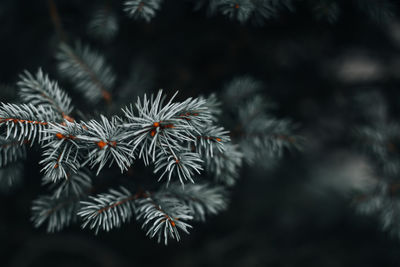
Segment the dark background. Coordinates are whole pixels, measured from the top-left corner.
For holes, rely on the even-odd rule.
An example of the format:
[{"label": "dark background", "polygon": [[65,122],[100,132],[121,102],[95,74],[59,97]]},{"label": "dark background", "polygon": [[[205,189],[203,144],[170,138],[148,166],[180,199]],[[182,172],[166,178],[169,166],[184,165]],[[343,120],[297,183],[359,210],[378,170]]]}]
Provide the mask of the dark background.
[{"label": "dark background", "polygon": [[[347,1],[341,3],[342,11],[338,21],[333,24],[317,20],[306,4],[297,3],[295,12],[283,11],[278,18],[267,22],[263,27],[255,27],[250,24],[242,25],[220,16],[208,18],[204,11],[193,12],[191,4],[184,1],[166,1],[153,21],[148,24],[130,19],[122,12],[122,0],[113,4],[119,16],[120,30],[115,40],[110,43],[101,43],[88,37],[86,26],[92,11],[101,1],[58,0],[57,2],[64,28],[70,39],[79,39],[102,52],[118,74],[117,88],[122,86],[129,77],[132,64],[140,63],[147,66],[153,91],[162,87],[169,91],[180,90],[180,98],[213,92],[220,93],[225,84],[235,77],[246,74],[265,82],[264,95],[278,103],[277,116],[291,118],[300,124],[299,133],[306,137],[307,142],[302,153],[287,153],[277,168],[265,169],[262,162],[255,166],[244,166],[241,171],[241,178],[232,191],[229,209],[216,217],[209,218],[205,224],[195,224],[189,236],[185,235],[180,243],[172,242],[166,247],[147,238],[135,221],[109,233],[94,234],[75,225],[57,234],[46,234],[44,228],[35,229],[30,221],[30,202],[45,191],[40,185],[40,152],[33,151],[25,165],[25,178],[23,184],[8,194],[0,196],[0,266],[244,266],[397,266],[400,262],[400,240],[382,232],[376,218],[357,214],[352,204],[355,189],[362,187],[363,176],[369,167],[368,161],[355,151],[351,131],[359,121],[359,110],[354,108],[354,97],[361,92],[378,92],[387,104],[389,117],[395,120],[399,117],[399,99],[398,86],[400,75],[400,21],[397,15],[391,21],[379,23],[373,20]],[[46,1],[0,0],[0,83],[12,88],[24,68],[34,73],[39,66],[57,80],[55,54],[57,37],[50,19]],[[14,101],[14,93],[12,89],[2,92],[2,102]]]}]

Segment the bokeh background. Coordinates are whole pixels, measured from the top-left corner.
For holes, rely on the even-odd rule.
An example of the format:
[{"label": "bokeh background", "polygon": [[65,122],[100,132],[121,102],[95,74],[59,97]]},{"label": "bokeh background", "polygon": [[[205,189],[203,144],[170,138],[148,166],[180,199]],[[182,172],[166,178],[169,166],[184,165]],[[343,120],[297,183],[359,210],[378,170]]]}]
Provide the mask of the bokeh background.
[{"label": "bokeh background", "polygon": [[[256,266],[397,266],[400,262],[400,240],[382,232],[376,218],[357,214],[353,206],[355,193],[370,184],[371,163],[355,149],[352,131],[365,110],[373,112],[377,105],[383,105],[392,121],[399,119],[400,43],[400,18],[396,15],[388,21],[375,21],[347,1],[343,1],[340,16],[335,23],[319,20],[306,4],[298,3],[294,12],[284,11],[261,27],[229,21],[224,16],[207,17],[206,11],[194,12],[192,4],[185,1],[165,1],[159,14],[149,23],[130,20],[122,11],[122,0],[112,4],[118,14],[120,28],[115,40],[109,43],[98,42],[87,35],[87,23],[98,1],[56,0],[64,28],[71,40],[81,40],[104,54],[118,75],[117,87],[121,87],[138,65],[142,76],[148,76],[146,88],[150,93],[162,87],[169,91],[180,90],[180,98],[215,92],[220,94],[226,83],[237,76],[249,75],[265,83],[263,94],[278,104],[275,114],[280,117],[289,117],[300,124],[299,131],[307,140],[302,152],[287,154],[275,168],[264,168],[269,162],[261,162],[256,166],[242,168],[239,182],[232,189],[229,209],[216,217],[209,218],[206,224],[195,224],[189,236],[185,235],[180,243],[172,242],[166,247],[148,239],[137,223],[133,222],[108,233],[94,234],[75,225],[59,233],[47,234],[44,228],[35,229],[30,221],[31,201],[44,192],[40,179],[40,151],[31,151],[25,165],[25,177],[22,184],[7,194],[0,195],[0,266],[9,266]],[[0,83],[2,87],[0,102],[11,102],[15,100],[15,83],[24,69],[34,72],[41,66],[52,78],[57,79],[55,55],[57,38],[49,16],[47,1],[0,0]],[[355,100],[363,92],[377,95],[362,110]]]}]

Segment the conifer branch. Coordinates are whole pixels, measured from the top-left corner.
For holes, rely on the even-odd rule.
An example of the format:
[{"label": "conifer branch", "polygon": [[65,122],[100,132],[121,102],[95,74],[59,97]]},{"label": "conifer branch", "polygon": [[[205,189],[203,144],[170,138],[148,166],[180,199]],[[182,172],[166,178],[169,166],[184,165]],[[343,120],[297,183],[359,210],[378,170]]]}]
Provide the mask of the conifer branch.
[{"label": "conifer branch", "polygon": [[162,189],[158,194],[174,197],[184,202],[186,206],[190,209],[194,220],[201,221],[205,222],[206,216],[215,215],[222,211],[226,209],[227,205],[226,198],[227,200],[227,193],[223,186],[217,186],[205,183],[193,184],[187,184],[184,189],[179,183],[174,183]]},{"label": "conifer branch", "polygon": [[42,147],[45,149],[43,153],[43,160],[39,163],[43,165],[42,171],[44,171],[46,177],[54,182],[62,178],[67,179],[70,174],[76,173],[81,166],[80,160],[81,162],[82,155],[79,154],[80,150],[80,146],[77,141],[77,137],[81,132],[85,131],[81,124],[65,121],[64,124],[51,124],[47,131],[48,136],[44,140],[48,142]]},{"label": "conifer branch", "polygon": [[32,143],[37,139],[38,142],[41,142],[46,135],[44,128],[51,122],[55,121],[57,117],[53,110],[40,106],[36,107],[32,105],[20,104],[9,104],[1,103],[0,108],[0,126],[6,126],[6,138],[12,137],[12,138],[16,139],[22,143],[28,141]]},{"label": "conifer branch", "polygon": [[104,41],[109,41],[113,39],[116,35],[118,31],[119,26],[118,25],[117,17],[111,9],[110,4],[107,2],[103,7],[96,9],[93,13],[90,21],[88,25],[88,30],[89,34],[96,38],[100,39]]},{"label": "conifer branch", "polygon": [[65,42],[67,39],[66,35],[63,29],[60,17],[58,12],[57,7],[55,3],[55,0],[48,0],[48,4],[50,16],[52,22],[54,26],[58,36],[61,41]]},{"label": "conifer branch", "polygon": [[251,20],[255,25],[260,26],[264,24],[266,20],[277,17],[277,16],[282,9],[286,9],[293,10],[292,0],[200,0],[196,2],[195,9],[199,9],[205,6],[207,6],[208,13],[211,15],[215,15],[219,13],[227,17],[231,20],[236,20],[243,24]]},{"label": "conifer branch", "polygon": [[24,170],[24,163],[20,161],[16,161],[14,162],[10,162],[6,165],[1,167],[0,170],[0,192],[5,193],[7,193],[17,185],[21,184],[23,176]]},{"label": "conifer branch", "polygon": [[197,136],[195,147],[197,152],[201,155],[205,155],[207,157],[213,157],[214,151],[223,152],[225,148],[226,143],[230,142],[229,131],[225,131],[223,127],[219,127],[212,125],[208,127],[203,129],[202,130],[201,135]]},{"label": "conifer branch", "polygon": [[13,162],[19,162],[23,161],[26,157],[26,146],[24,145],[25,141],[21,146],[21,142],[17,140],[10,138],[8,139],[2,136],[0,136],[0,168],[2,168]]},{"label": "conifer branch", "polygon": [[125,170],[131,165],[134,158],[131,147],[126,140],[126,137],[121,126],[121,119],[115,116],[110,120],[103,116],[101,116],[101,121],[99,122],[92,120],[90,122],[82,124],[86,130],[79,135],[77,137],[79,141],[86,142],[86,147],[89,151],[88,160],[82,165],[85,165],[88,161],[92,167],[97,164],[99,165],[97,175],[107,162],[111,163],[116,162],[121,170],[121,172]]},{"label": "conifer branch", "polygon": [[35,227],[39,227],[47,222],[47,232],[54,232],[59,231],[68,226],[72,223],[76,222],[77,218],[76,214],[78,209],[80,205],[79,201],[81,196],[66,196],[57,198],[52,195],[44,195],[33,201],[32,208],[32,213],[31,220],[34,224]]},{"label": "conifer branch", "polygon": [[23,102],[29,103],[35,106],[40,105],[52,108],[54,112],[60,115],[61,119],[65,119],[69,121],[73,121],[73,119],[69,116],[73,110],[73,106],[71,104],[71,98],[62,90],[58,86],[57,82],[51,81],[47,75],[43,73],[41,69],[39,69],[35,77],[27,71],[23,72],[25,73],[19,76],[21,80],[16,84],[20,87],[19,95]]},{"label": "conifer branch", "polygon": [[148,193],[148,197],[137,200],[137,220],[143,220],[142,228],[147,230],[146,234],[151,238],[156,237],[159,244],[163,240],[166,246],[169,238],[180,240],[180,236],[178,228],[189,235],[188,229],[193,227],[185,222],[192,220],[191,209],[180,201],[178,199],[161,194],[153,194],[151,197]]},{"label": "conifer branch", "polygon": [[124,2],[124,11],[129,15],[127,16],[132,17],[135,19],[142,19],[148,22],[156,15],[156,13],[160,8],[163,1],[164,0],[128,0]]},{"label": "conifer branch", "polygon": [[107,65],[103,56],[93,51],[87,46],[83,46],[81,43],[77,42],[74,50],[65,43],[61,43],[56,57],[58,60],[58,68],[60,73],[65,77],[73,81],[77,90],[81,91],[88,100],[93,103],[97,103],[100,99],[104,99],[107,103],[111,103],[111,91],[114,85],[116,77],[111,67]]},{"label": "conifer branch", "polygon": [[133,215],[134,209],[134,200],[136,196],[131,194],[127,189],[121,186],[118,190],[110,189],[108,193],[99,194],[95,197],[89,196],[90,201],[82,201],[81,203],[82,207],[77,214],[83,219],[82,229],[88,227],[95,230],[96,235],[99,230],[109,231],[116,227],[120,227],[124,222],[129,222]]},{"label": "conifer branch", "polygon": [[167,174],[168,176],[168,182],[170,182],[173,175],[177,176],[182,185],[187,181],[194,183],[193,178],[195,174],[200,174],[203,169],[202,165],[203,161],[200,157],[199,154],[187,151],[177,151],[173,153],[167,153],[164,151],[168,151],[168,147],[164,150],[159,150],[159,153],[157,154],[157,158],[154,164],[155,166],[154,173],[164,170],[160,176],[159,181]]},{"label": "conifer branch", "polygon": [[230,143],[224,145],[224,152],[214,152],[213,157],[205,157],[205,167],[208,172],[212,174],[217,182],[221,182],[226,185],[231,186],[235,184],[239,176],[239,169],[241,168],[243,160],[245,157],[239,149],[240,148],[238,145],[234,145]]},{"label": "conifer branch", "polygon": [[90,191],[92,187],[92,182],[90,174],[88,170],[84,168],[82,168],[73,173],[67,173],[67,178],[61,180],[55,181],[48,176],[43,176],[43,185],[49,185],[51,192],[52,190],[54,198],[60,198],[66,196],[81,196]]},{"label": "conifer branch", "polygon": [[[270,113],[271,104],[261,97],[262,83],[247,76],[238,78],[229,83],[222,97],[228,104],[222,106],[215,94],[205,97],[191,97],[178,102],[175,98],[177,93],[168,99],[161,89],[157,94],[146,95],[122,110],[123,116],[113,115],[109,109],[106,116],[101,114],[95,118],[88,118],[73,107],[71,97],[40,69],[35,74],[25,71],[18,82],[20,101],[30,104],[0,103],[0,127],[5,126],[0,136],[0,186],[15,183],[22,174],[22,160],[26,157],[25,144],[38,143],[42,151],[42,183],[52,192],[33,201],[31,219],[36,228],[46,224],[48,232],[58,231],[81,218],[83,228],[90,228],[97,234],[100,230],[109,231],[135,218],[140,221],[148,236],[167,245],[169,239],[180,240],[181,232],[189,233],[190,221],[203,221],[209,216],[223,211],[227,206],[227,191],[224,187],[233,185],[239,176],[243,160],[250,164],[261,161],[267,154],[271,159],[280,157],[284,150],[297,146],[299,139],[294,133],[296,127],[290,120],[277,118]],[[60,40],[60,44],[56,56],[59,73],[93,105],[103,100],[110,104],[116,79],[116,75],[103,56],[78,42],[74,47],[68,45],[59,14],[54,0],[48,0],[50,16]],[[124,186],[88,197],[93,192],[91,167],[97,176],[106,166],[117,165],[121,172],[132,170],[136,160],[142,160],[146,166],[151,165],[160,183],[155,183],[153,191],[133,194]],[[207,5],[211,14],[221,13],[231,19],[244,23],[251,21],[261,23],[277,14],[281,9],[290,7],[291,0],[206,0],[197,2],[198,6]],[[109,5],[94,12],[87,28],[91,35],[108,40],[112,39],[118,31],[118,22]],[[129,17],[150,22],[160,9],[163,0],[124,0],[124,10]],[[203,169],[215,177],[214,181],[194,183],[206,177],[202,175]],[[143,72],[137,72],[131,81],[143,85]],[[71,117],[73,112],[78,113],[85,121],[78,121]],[[126,177],[113,178],[113,184]],[[220,119],[226,120],[225,127],[221,127]]]}]

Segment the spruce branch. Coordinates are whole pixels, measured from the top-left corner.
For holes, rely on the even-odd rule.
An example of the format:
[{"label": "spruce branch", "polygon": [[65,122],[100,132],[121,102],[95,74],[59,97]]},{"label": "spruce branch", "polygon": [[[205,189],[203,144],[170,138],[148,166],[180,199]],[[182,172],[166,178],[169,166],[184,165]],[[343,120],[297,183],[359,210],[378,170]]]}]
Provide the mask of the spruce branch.
[{"label": "spruce branch", "polygon": [[[4,136],[0,136],[0,168],[2,168],[13,162],[19,162],[23,161],[26,157],[26,146],[23,144],[22,146],[20,141],[10,138],[5,138]],[[29,143],[26,141],[22,143]]]},{"label": "spruce branch", "polygon": [[377,184],[372,190],[372,191],[360,197],[356,198],[353,203],[358,213],[365,215],[373,216],[377,217],[381,227],[383,231],[387,231],[393,236],[400,238],[400,226],[399,222],[400,214],[400,200],[398,194],[399,184],[396,182],[390,182],[386,179],[381,179]]},{"label": "spruce branch", "polygon": [[86,142],[86,149],[90,150],[87,161],[82,165],[85,165],[88,161],[91,167],[98,165],[97,175],[108,161],[110,165],[115,161],[121,170],[121,172],[127,169],[132,163],[134,157],[132,148],[126,140],[126,136],[121,125],[121,119],[115,116],[110,120],[103,116],[101,116],[101,121],[99,122],[95,120],[83,124],[86,130],[76,137],[81,142]]},{"label": "spruce branch", "polygon": [[231,186],[235,184],[239,176],[239,170],[242,165],[243,158],[245,158],[244,154],[239,150],[239,146],[228,143],[224,145],[224,151],[214,153],[213,157],[205,157],[205,167],[208,172],[212,174],[217,182],[221,182],[226,185]]},{"label": "spruce branch", "polygon": [[0,191],[5,193],[8,192],[11,187],[16,185],[20,183],[22,179],[23,169],[24,171],[24,166],[23,162],[26,158],[26,148],[25,144],[29,142],[25,141],[23,144],[19,141],[12,138],[6,138],[0,135]]},{"label": "spruce branch", "polygon": [[43,166],[42,170],[47,178],[45,178],[53,181],[57,181],[61,179],[67,179],[71,173],[76,173],[81,166],[77,156],[79,156],[78,151],[75,147],[65,142],[64,145],[60,145],[58,149],[55,149],[49,146],[43,153],[43,158],[40,162]]},{"label": "spruce branch", "polygon": [[40,143],[46,135],[45,129],[49,123],[54,121],[58,118],[55,112],[51,109],[41,106],[36,107],[30,104],[29,105],[23,104],[11,104],[1,103],[0,108],[0,126],[6,126],[6,138],[13,137],[11,138],[16,139],[22,143],[28,141],[32,144],[36,140]]},{"label": "spruce branch", "polygon": [[80,205],[79,201],[82,196],[68,196],[56,198],[54,195],[44,195],[33,201],[32,208],[32,213],[31,220],[34,224],[35,227],[39,227],[44,224],[47,224],[46,228],[48,232],[52,233],[53,232],[59,231],[68,226],[72,223],[76,222],[77,218],[76,214],[78,209]]},{"label": "spruce branch", "polygon": [[294,133],[297,127],[298,126],[288,119],[279,119],[267,112],[270,105],[260,96],[256,96],[240,107],[238,114],[240,124],[238,126],[236,130],[233,134],[236,136],[242,150],[246,156],[245,159],[247,163],[252,164],[265,156],[270,157],[282,157],[284,149],[300,149],[303,142],[302,138]]},{"label": "spruce branch", "polygon": [[53,181],[56,181],[63,178],[67,179],[72,173],[76,173],[81,166],[80,146],[78,143],[77,136],[85,130],[82,125],[75,122],[64,121],[64,124],[51,124],[47,131],[48,136],[44,139],[47,143],[42,147],[45,149],[43,153],[43,158],[40,162],[43,166],[42,170],[47,178]]},{"label": "spruce branch", "polygon": [[0,170],[0,191],[3,193],[7,193],[14,187],[22,182],[22,180],[24,169],[24,163],[23,163],[19,161],[14,161],[16,162],[11,162],[6,165],[1,167]]},{"label": "spruce branch", "polygon": [[369,155],[382,171],[385,175],[394,176],[400,174],[400,157],[398,153],[398,144],[400,140],[399,131],[400,133],[400,124],[392,122],[387,123],[383,122],[377,123],[375,121],[375,125],[358,127],[354,129],[354,136],[358,139],[358,144],[367,155]]},{"label": "spruce branch", "polygon": [[[24,144],[38,141],[42,152],[43,183],[51,192],[33,201],[31,219],[36,227],[46,224],[48,232],[58,231],[81,218],[81,228],[91,228],[96,234],[101,230],[108,231],[130,221],[135,216],[149,236],[167,245],[169,239],[180,240],[181,231],[188,233],[191,220],[203,221],[209,216],[218,213],[227,208],[227,191],[224,185],[232,185],[238,178],[243,159],[252,163],[266,154],[278,158],[284,149],[294,147],[298,139],[293,135],[294,125],[290,120],[276,118],[269,113],[269,107],[262,98],[247,99],[260,91],[262,83],[247,76],[236,79],[227,86],[225,99],[230,105],[231,111],[223,112],[221,104],[215,95],[195,97],[176,102],[176,93],[169,100],[162,91],[139,98],[136,103],[124,108],[122,116],[111,115],[77,121],[70,116],[74,110],[70,97],[49,76],[40,69],[35,73],[23,72],[18,83],[20,100],[29,104],[0,104],[0,126],[5,125],[4,137],[0,134],[0,183],[12,184],[20,177],[23,166],[21,162],[26,153]],[[92,104],[98,104],[102,99],[111,104],[111,93],[116,82],[116,75],[103,56],[89,47],[78,42],[74,47],[68,45],[54,0],[48,0],[50,15],[61,42],[56,56],[59,73],[67,80]],[[93,190],[90,168],[95,169],[97,176],[106,167],[115,163],[122,172],[130,169],[137,158],[147,165],[152,165],[162,184],[157,184],[154,192],[139,193],[133,194],[124,186],[88,197]],[[284,7],[289,7],[292,0],[199,0],[197,6],[207,3],[212,13],[220,13],[241,23],[252,21],[259,23],[275,16]],[[88,26],[89,32],[94,36],[109,40],[115,36],[118,30],[118,21],[110,7],[106,7],[94,11]],[[129,17],[150,22],[161,8],[162,0],[124,0],[124,10]],[[193,184],[204,169],[216,177],[214,183]],[[135,74],[130,82],[142,86],[146,83],[141,71]],[[220,127],[219,117],[229,120],[226,128]],[[115,177],[113,184],[127,177]],[[225,130],[231,125],[235,127],[232,131]]]},{"label": "spruce branch", "polygon": [[159,244],[163,240],[166,246],[169,238],[180,240],[180,236],[178,228],[189,235],[188,229],[192,226],[185,222],[192,220],[191,209],[178,199],[161,193],[152,195],[148,194],[148,197],[136,200],[137,211],[137,220],[143,221],[142,228],[147,230],[146,234],[151,238],[156,237]]},{"label": "spruce branch", "polygon": [[311,3],[315,18],[319,20],[325,20],[332,24],[336,22],[337,22],[339,16],[341,12],[338,2],[333,0],[319,0],[321,1],[311,2]]},{"label": "spruce branch", "polygon": [[60,40],[65,42],[67,39],[67,37],[63,29],[60,16],[59,15],[56,4],[55,4],[54,0],[48,0],[48,4],[50,17],[55,29],[58,36]]},{"label": "spruce branch", "polygon": [[155,17],[156,13],[160,8],[163,1],[164,0],[128,0],[124,2],[124,10],[128,15],[128,16],[133,18],[136,19],[141,19],[146,21],[147,23],[151,21],[151,19]]},{"label": "spruce branch", "polygon": [[54,181],[51,177],[47,176],[43,176],[43,185],[50,185],[50,190],[54,192],[53,194],[55,198],[60,198],[66,196],[74,196],[72,195],[78,196],[82,195],[89,191],[92,187],[92,182],[90,174],[88,170],[84,168],[82,168],[73,173],[68,173],[66,179]]},{"label": "spruce branch", "polygon": [[90,35],[98,39],[105,41],[109,41],[113,39],[116,35],[118,31],[119,27],[117,18],[115,13],[112,11],[110,6],[107,3],[104,7],[98,8],[93,12],[92,16],[88,25],[88,31]]},{"label": "spruce branch", "polygon": [[211,10],[217,10],[223,14],[231,19],[235,19],[242,23],[246,22],[250,17],[254,11],[256,7],[253,2],[254,1],[242,0],[222,0],[220,1],[211,1],[210,3],[211,7],[210,5]]},{"label": "spruce branch", "polygon": [[132,106],[123,110],[128,121],[123,126],[127,131],[127,137],[133,145],[133,151],[138,150],[138,157],[143,159],[146,165],[151,161],[155,163],[155,173],[164,170],[159,179],[168,173],[168,181],[170,181],[173,174],[177,175],[182,184],[187,180],[193,182],[193,175],[202,171],[202,161],[197,153],[190,152],[185,148],[190,144],[196,145],[196,137],[201,136],[201,129],[208,127],[213,120],[210,113],[205,105],[205,98],[189,98],[182,102],[172,102],[175,95],[164,105],[165,98],[160,90],[156,97],[151,96],[149,100],[145,94],[143,102],[139,100],[136,104],[138,115],[136,116]]},{"label": "spruce branch", "polygon": [[92,103],[97,103],[103,98],[107,103],[111,103],[111,91],[115,83],[116,77],[111,67],[106,62],[105,58],[97,52],[91,50],[89,46],[84,46],[79,42],[77,42],[74,49],[69,46],[65,43],[61,43],[56,57],[58,61],[58,69],[61,75],[72,81],[77,90],[79,90],[86,98],[86,99]]},{"label": "spruce branch", "polygon": [[195,9],[199,9],[205,6],[208,6],[207,10],[210,15],[214,15],[220,13],[225,16],[227,16],[230,20],[234,20],[238,21],[243,24],[251,20],[256,26],[262,26],[265,22],[267,20],[277,17],[280,11],[284,9],[293,10],[292,0],[200,0],[195,2]]},{"label": "spruce branch", "polygon": [[99,194],[95,196],[90,196],[88,201],[82,201],[80,210],[77,214],[83,219],[82,228],[88,227],[94,230],[97,235],[99,230],[109,231],[116,227],[120,227],[122,224],[130,221],[134,213],[134,201],[137,196],[130,193],[129,190],[121,186],[118,190],[110,189],[108,193]]},{"label": "spruce branch", "polygon": [[[226,84],[225,84],[222,97],[224,104],[228,105],[228,107],[235,110],[244,99],[248,99],[249,97],[261,92],[262,88],[264,87],[263,83],[257,80],[250,76],[246,75],[245,76],[241,76],[234,78]],[[267,106],[271,105],[270,101]]]},{"label": "spruce branch", "polygon": [[44,74],[40,68],[34,76],[27,71],[20,75],[20,81],[16,84],[20,87],[19,95],[22,101],[26,103],[29,103],[35,106],[41,105],[43,106],[52,108],[54,112],[60,115],[61,119],[65,119],[69,121],[73,121],[73,119],[69,116],[73,110],[73,106],[71,104],[71,98],[63,90],[59,88],[58,83],[49,79],[48,75]]},{"label": "spruce branch", "polygon": [[208,127],[203,129],[202,130],[201,135],[197,136],[196,145],[195,143],[196,150],[200,155],[204,155],[207,157],[213,157],[214,151],[223,152],[225,148],[225,144],[230,141],[229,131],[225,131],[223,127],[219,127],[212,125]]},{"label": "spruce branch", "polygon": [[393,1],[387,0],[376,1],[372,0],[356,0],[356,2],[360,9],[362,11],[366,14],[373,20],[378,23],[382,23],[387,22],[390,18],[394,17],[395,4]]},{"label": "spruce branch", "polygon": [[199,133],[201,129],[205,127],[216,119],[212,115],[206,103],[206,99],[202,97],[197,98],[189,98],[184,101],[179,105],[180,109],[177,118],[185,121],[189,125],[191,126],[196,133]]},{"label": "spruce branch", "polygon": [[143,96],[147,92],[148,88],[153,88],[156,80],[155,65],[142,58],[138,58],[133,61],[130,65],[128,77],[126,80],[120,87],[116,93],[116,101],[112,102],[115,104],[115,109],[119,110],[121,105],[126,105],[131,102],[132,99],[137,99],[138,96]]},{"label": "spruce branch", "polygon": [[365,215],[373,216],[377,218],[383,231],[385,231],[398,238],[400,237],[400,205],[398,176],[400,173],[399,135],[400,125],[395,121],[388,119],[388,110],[387,103],[380,93],[374,92],[359,94],[356,99],[358,106],[363,112],[362,114],[365,124],[357,126],[353,131],[353,135],[358,146],[369,161],[368,162],[373,166],[370,186],[359,189],[358,194],[353,203],[357,211]]},{"label": "spruce branch", "polygon": [[171,103],[176,94],[171,98],[167,104],[163,105],[165,98],[160,90],[154,99],[152,95],[149,100],[145,94],[143,99],[143,103],[138,99],[136,106],[138,114],[137,116],[132,106],[123,110],[127,121],[123,126],[126,130],[127,137],[133,145],[133,150],[139,147],[138,157],[143,159],[146,165],[149,165],[150,159],[154,162],[156,158],[156,153],[157,147],[171,147],[172,152],[178,149],[173,149],[174,146],[179,146],[179,142],[191,142],[195,140],[193,132],[194,128],[187,121],[195,115],[188,114],[187,119],[183,120],[181,115],[187,106],[188,102],[180,103]]},{"label": "spruce branch", "polygon": [[[108,231],[131,220],[135,213],[150,237],[157,237],[158,242],[163,241],[166,245],[169,238],[180,240],[180,231],[188,233],[190,226],[187,222],[191,220],[205,220],[206,216],[218,213],[227,207],[226,192],[222,186],[211,186],[207,184],[191,184],[183,186],[188,181],[194,183],[195,176],[201,174],[204,168],[215,176],[216,181],[229,186],[235,183],[244,157],[241,151],[245,151],[246,155],[245,159],[250,162],[249,157],[262,157],[266,153],[275,157],[280,156],[283,149],[293,142],[291,121],[273,117],[267,113],[269,107],[261,97],[256,97],[247,102],[235,104],[241,127],[235,130],[231,135],[241,146],[231,144],[230,132],[217,125],[217,116],[223,114],[215,94],[208,97],[189,98],[183,101],[174,101],[176,93],[168,100],[161,90],[155,95],[145,96],[132,105],[123,109],[124,115],[107,117],[100,115],[99,119],[80,122],[68,119],[67,114],[72,111],[71,101],[65,93],[39,69],[36,77],[27,72],[20,79],[21,97],[36,104],[37,108],[31,105],[2,104],[0,108],[1,123],[7,126],[7,136],[1,141],[18,144],[34,141],[36,134],[41,133],[39,140],[44,150],[42,160],[43,184],[48,185],[53,192],[34,201],[32,209],[32,220],[36,227],[46,223],[48,232],[57,231],[77,220],[77,214],[83,220],[82,228],[91,228],[97,233],[101,230]],[[160,174],[159,181],[166,177],[166,187],[153,193],[133,194],[124,187],[85,199],[92,186],[90,175],[84,166],[97,167],[97,174],[108,164],[116,163],[122,172],[129,169],[136,158],[142,159],[146,165],[154,164],[154,173]],[[232,83],[231,96],[240,91],[238,85],[251,84],[255,88],[259,85],[249,79]],[[20,153],[7,147],[0,151],[5,159],[16,157]],[[175,183],[167,187],[175,175],[180,182],[181,186]],[[259,152],[260,148],[266,151]]]},{"label": "spruce branch", "polygon": [[172,184],[162,189],[159,194],[161,195],[170,196],[177,198],[184,202],[186,206],[188,206],[191,211],[194,220],[199,221],[205,221],[206,217],[210,215],[215,215],[227,208],[227,192],[225,188],[221,186],[217,186],[206,183],[194,184],[189,184],[183,188],[180,184],[176,183],[172,183]]},{"label": "spruce branch", "polygon": [[198,153],[189,152],[181,148],[181,151],[177,151],[169,153],[164,151],[169,151],[169,146],[163,150],[159,150],[159,153],[157,154],[157,158],[154,164],[155,165],[154,174],[164,170],[160,176],[159,181],[167,174],[168,183],[170,182],[173,175],[177,176],[183,186],[187,180],[194,183],[193,177],[196,173],[200,174],[203,169],[202,165],[203,161],[200,157]]},{"label": "spruce branch", "polygon": [[204,105],[207,109],[207,111],[211,116],[211,120],[212,118],[213,122],[217,121],[222,112],[222,107],[221,109],[222,104],[221,103],[218,99],[215,93],[211,93],[208,97],[201,97],[203,98],[205,102]]}]

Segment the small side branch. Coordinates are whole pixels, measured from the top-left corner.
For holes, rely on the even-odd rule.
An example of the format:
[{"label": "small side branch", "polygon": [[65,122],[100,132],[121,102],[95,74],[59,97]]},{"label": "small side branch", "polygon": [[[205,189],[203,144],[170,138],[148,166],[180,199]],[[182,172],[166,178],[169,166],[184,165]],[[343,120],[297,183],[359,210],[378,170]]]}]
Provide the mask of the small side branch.
[{"label": "small side branch", "polygon": [[55,28],[56,32],[58,36],[61,41],[66,42],[67,40],[67,38],[62,26],[61,20],[58,12],[57,7],[54,0],[48,0],[49,13],[50,13],[51,20]]}]

